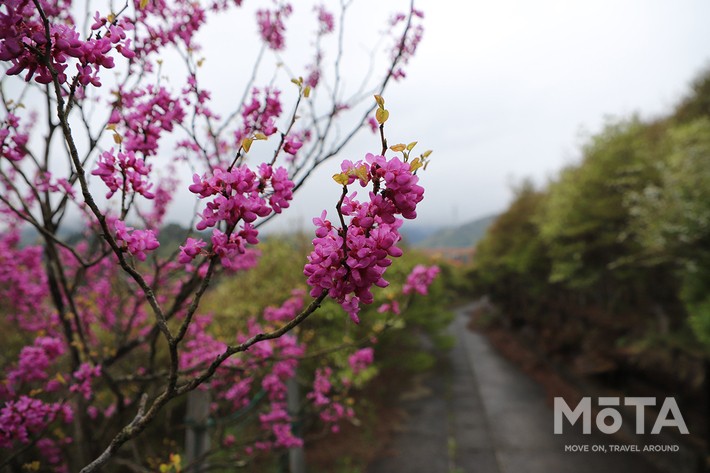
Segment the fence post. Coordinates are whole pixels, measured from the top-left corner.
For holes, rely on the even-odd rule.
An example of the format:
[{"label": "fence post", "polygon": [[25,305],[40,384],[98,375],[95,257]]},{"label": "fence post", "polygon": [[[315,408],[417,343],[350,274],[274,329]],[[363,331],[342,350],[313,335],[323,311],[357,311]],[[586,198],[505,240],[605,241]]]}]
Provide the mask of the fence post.
[{"label": "fence post", "polygon": [[187,402],[185,422],[186,426],[185,443],[186,463],[193,466],[189,471],[196,473],[201,473],[207,470],[207,461],[202,457],[210,448],[210,439],[208,430],[209,410],[211,400],[211,396],[208,390],[197,389],[187,393]]}]

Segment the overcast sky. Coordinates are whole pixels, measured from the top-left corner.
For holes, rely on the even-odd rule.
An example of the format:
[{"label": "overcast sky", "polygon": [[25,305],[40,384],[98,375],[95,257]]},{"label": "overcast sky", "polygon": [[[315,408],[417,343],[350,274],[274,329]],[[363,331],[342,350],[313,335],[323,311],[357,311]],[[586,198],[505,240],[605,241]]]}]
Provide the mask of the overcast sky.
[{"label": "overcast sky", "polygon": [[[626,116],[636,111],[646,118],[667,112],[686,91],[691,80],[710,62],[710,2],[703,0],[602,0],[589,1],[517,0],[478,1],[430,0],[417,3],[425,11],[425,35],[417,55],[408,68],[408,78],[389,89],[385,97],[392,116],[388,123],[390,142],[418,140],[423,148],[435,149],[429,169],[420,176],[427,190],[419,212],[421,224],[458,224],[505,209],[511,198],[510,185],[528,177],[541,184],[567,164],[578,161],[581,136],[598,131],[608,116]],[[329,189],[337,197],[337,188],[324,189],[339,163],[333,161],[303,191],[283,222],[302,223],[318,212]],[[349,150],[353,154],[372,143],[372,137],[364,136]],[[380,8],[394,2],[368,2]]]}]

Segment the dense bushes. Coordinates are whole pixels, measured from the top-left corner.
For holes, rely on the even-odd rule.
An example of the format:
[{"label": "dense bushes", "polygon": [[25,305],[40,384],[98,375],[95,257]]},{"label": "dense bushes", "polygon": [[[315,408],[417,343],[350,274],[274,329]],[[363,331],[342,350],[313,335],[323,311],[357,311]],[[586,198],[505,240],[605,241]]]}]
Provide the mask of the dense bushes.
[{"label": "dense bushes", "polygon": [[[690,93],[669,116],[646,121],[636,116],[610,121],[600,133],[589,138],[581,149],[581,161],[564,169],[541,190],[526,182],[517,188],[511,207],[501,215],[478,246],[470,276],[478,294],[489,294],[501,309],[502,320],[514,327],[526,327],[550,356],[563,357],[590,372],[633,372],[641,378],[674,386],[675,390],[698,394],[707,376],[703,368],[710,353],[710,138],[710,72],[698,78]],[[580,359],[594,360],[583,364]]]}]

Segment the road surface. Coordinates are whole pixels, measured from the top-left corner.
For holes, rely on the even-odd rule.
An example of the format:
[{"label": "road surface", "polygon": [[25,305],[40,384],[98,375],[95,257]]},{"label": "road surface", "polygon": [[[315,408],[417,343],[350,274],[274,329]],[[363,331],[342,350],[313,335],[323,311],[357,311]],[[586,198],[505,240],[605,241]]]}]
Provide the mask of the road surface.
[{"label": "road surface", "polygon": [[605,445],[619,443],[601,434],[586,435],[566,429],[564,435],[554,435],[553,430],[553,411],[546,403],[543,389],[497,353],[484,337],[467,329],[472,304],[457,310],[455,320],[450,329],[456,340],[455,346],[434,371],[413,392],[414,398],[402,402],[407,416],[384,454],[371,465],[366,473],[600,473],[657,473],[656,469],[638,453],[565,452],[565,445]]}]

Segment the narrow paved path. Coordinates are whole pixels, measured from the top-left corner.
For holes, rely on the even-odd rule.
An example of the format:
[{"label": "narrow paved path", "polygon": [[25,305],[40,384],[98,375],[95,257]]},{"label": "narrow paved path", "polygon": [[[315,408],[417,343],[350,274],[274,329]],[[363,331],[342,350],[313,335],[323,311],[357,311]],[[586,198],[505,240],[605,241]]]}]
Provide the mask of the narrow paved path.
[{"label": "narrow paved path", "polygon": [[656,473],[655,469],[636,453],[565,453],[565,445],[608,445],[616,442],[601,435],[584,435],[566,430],[564,435],[554,435],[553,430],[553,410],[547,406],[542,388],[497,353],[483,336],[468,330],[469,313],[473,306],[469,305],[457,310],[455,320],[450,329],[456,340],[455,346],[434,372],[423,381],[418,398],[402,402],[407,417],[385,455],[372,464],[367,473],[600,473]]}]

